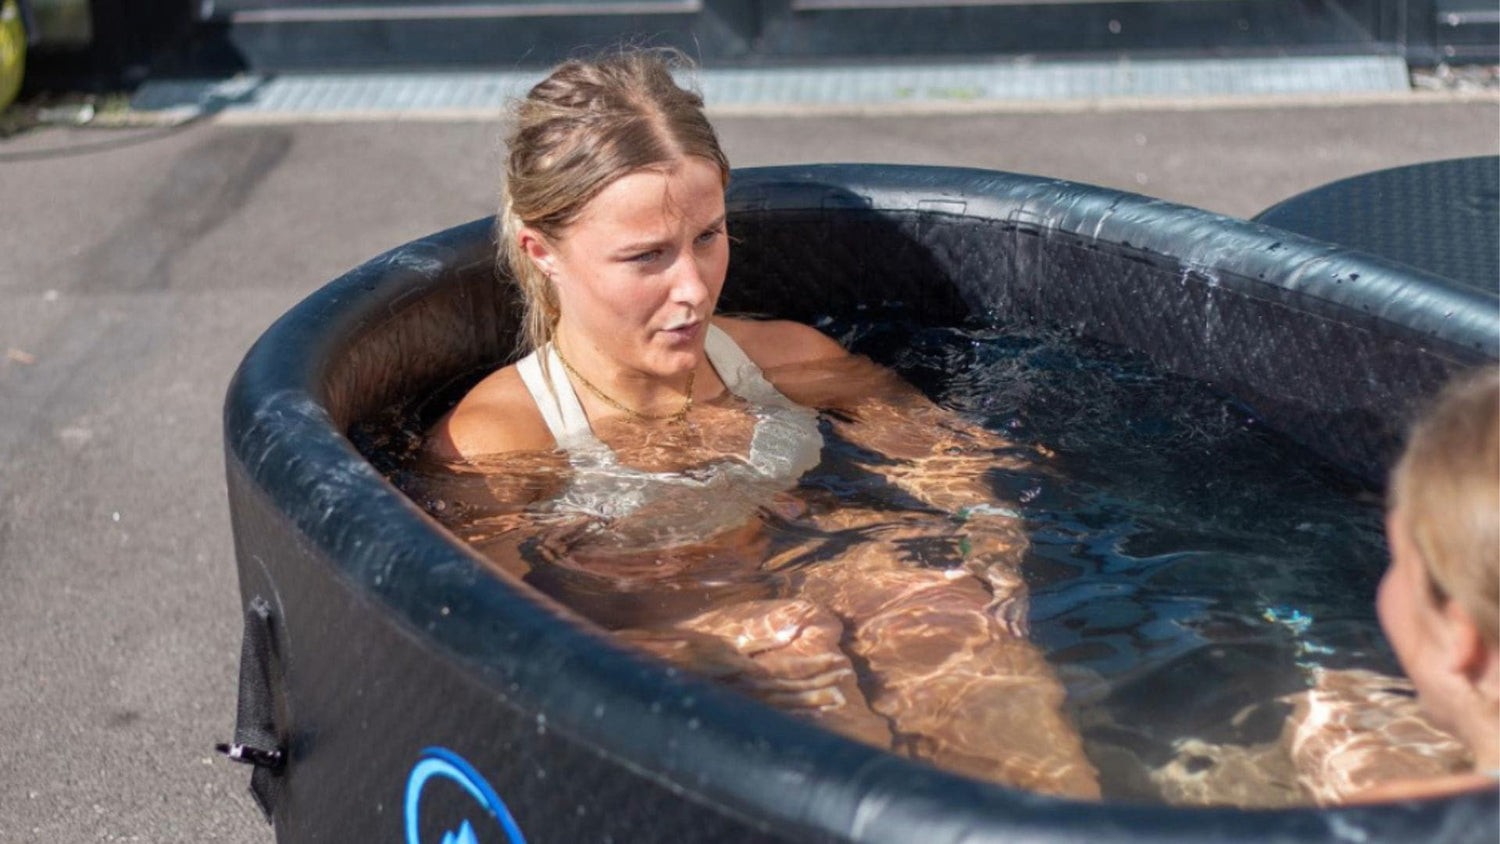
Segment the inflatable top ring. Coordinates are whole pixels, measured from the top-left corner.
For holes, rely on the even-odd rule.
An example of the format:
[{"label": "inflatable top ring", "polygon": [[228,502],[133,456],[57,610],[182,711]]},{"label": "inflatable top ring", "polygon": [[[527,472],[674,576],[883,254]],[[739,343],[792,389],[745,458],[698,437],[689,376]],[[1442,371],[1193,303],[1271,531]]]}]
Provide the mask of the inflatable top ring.
[{"label": "inflatable top ring", "polygon": [[[246,624],[238,730],[231,753],[256,764],[252,787],[282,840],[709,841],[957,842],[962,841],[1494,841],[1500,826],[1496,793],[1355,808],[1254,811],[1068,802],[965,779],[840,737],[629,651],[531,589],[500,576],[393,487],[349,441],[350,428],[393,404],[497,367],[511,352],[518,314],[508,286],[496,282],[490,220],[479,220],[394,249],[337,279],[283,316],[248,353],[228,391],[225,416],[228,485]],[[1249,405],[1264,422],[1368,480],[1381,477],[1409,414],[1453,373],[1500,355],[1498,297],[1372,256],[1198,209],[1076,183],[996,172],[924,167],[828,165],[735,171],[728,196],[730,226],[738,240],[722,305],[803,320],[899,302],[905,316],[927,324],[975,321],[1056,327],[1148,354],[1161,368],[1201,380]]]}]

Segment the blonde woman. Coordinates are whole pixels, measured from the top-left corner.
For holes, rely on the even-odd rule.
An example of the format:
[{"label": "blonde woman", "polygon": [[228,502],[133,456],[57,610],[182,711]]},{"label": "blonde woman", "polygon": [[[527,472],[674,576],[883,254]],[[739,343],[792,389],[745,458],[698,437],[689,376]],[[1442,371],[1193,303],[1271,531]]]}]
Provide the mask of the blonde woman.
[{"label": "blonde woman", "polygon": [[1315,668],[1312,688],[1286,699],[1293,707],[1286,737],[1302,789],[1321,806],[1433,797],[1500,786],[1500,639],[1496,633],[1500,608],[1500,369],[1489,365],[1454,381],[1413,428],[1390,478],[1385,524],[1391,560],[1379,588],[1376,611],[1406,678],[1360,669]]},{"label": "blonde woman", "polygon": [[[499,224],[500,258],[523,294],[526,356],[481,380],[430,432],[428,449],[526,508],[461,526],[501,567],[545,589],[643,649],[724,681],[849,735],[968,774],[1038,791],[1097,798],[1097,777],[1061,708],[1064,692],[1025,633],[1025,593],[1017,562],[1025,545],[1015,521],[980,480],[1006,444],[938,409],[894,376],[811,328],[794,322],[730,319],[715,314],[730,258],[724,195],[730,169],[698,96],[676,84],[669,53],[627,51],[598,60],[565,62],[535,87],[516,109]],[[796,486],[822,457],[819,409],[838,411],[822,423],[875,454],[873,470],[935,512],[909,531],[962,533],[963,556],[950,565],[908,565],[888,541],[862,541],[826,555],[771,543],[761,521],[769,515],[852,537],[889,515],[835,505]]]},{"label": "blonde woman", "polygon": [[1427,779],[1395,782],[1369,789],[1355,798],[1362,801],[1426,797],[1500,786],[1500,604],[1500,368],[1490,366],[1452,384],[1414,429],[1392,476],[1386,523],[1392,562],[1381,583],[1377,606],[1380,622],[1428,717],[1466,744],[1473,758],[1472,771]]}]

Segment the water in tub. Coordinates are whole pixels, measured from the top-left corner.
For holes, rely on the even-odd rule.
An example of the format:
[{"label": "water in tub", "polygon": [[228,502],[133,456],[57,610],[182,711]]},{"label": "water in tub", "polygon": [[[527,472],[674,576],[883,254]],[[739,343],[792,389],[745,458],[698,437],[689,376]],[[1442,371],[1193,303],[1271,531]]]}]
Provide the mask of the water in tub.
[{"label": "water in tub", "polygon": [[[1377,627],[1372,598],[1385,558],[1378,496],[1357,481],[1260,426],[1247,410],[1192,381],[1163,374],[1137,356],[1060,335],[999,328],[920,328],[889,320],[821,326],[849,346],[891,367],[935,402],[907,401],[877,386],[821,415],[822,460],[789,489],[757,482],[754,474],[737,470],[767,412],[730,397],[695,408],[687,423],[597,431],[623,466],[691,477],[681,490],[614,513],[555,506],[576,481],[577,462],[560,453],[508,455],[502,460],[440,465],[420,456],[421,415],[400,407],[355,436],[402,488],[509,576],[529,583],[640,649],[851,737],[970,776],[1051,794],[1189,805],[1286,806],[1331,801],[1381,780],[1457,769],[1467,763],[1461,746],[1423,720]],[[798,382],[849,393],[848,365],[799,373]],[[640,472],[619,477],[619,495],[629,497]]]}]

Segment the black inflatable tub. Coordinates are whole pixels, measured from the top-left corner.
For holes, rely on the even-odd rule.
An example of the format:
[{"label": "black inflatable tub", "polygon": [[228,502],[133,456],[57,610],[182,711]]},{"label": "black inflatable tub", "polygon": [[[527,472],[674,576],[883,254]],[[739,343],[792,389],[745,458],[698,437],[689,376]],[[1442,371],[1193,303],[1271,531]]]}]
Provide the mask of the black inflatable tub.
[{"label": "black inflatable tub", "polygon": [[[400,400],[500,362],[511,348],[516,319],[509,290],[495,282],[490,220],[479,220],[400,247],[335,280],[277,321],[247,355],[228,391],[225,414],[227,476],[246,628],[237,737],[240,755],[260,762],[252,782],[282,841],[528,841],[532,842],[823,841],[900,842],[1012,841],[1495,841],[1500,824],[1496,794],[1343,810],[1239,811],[1064,802],[970,781],[844,739],[627,652],[525,587],[501,579],[385,480],[345,437],[351,426]],[[979,317],[1065,328],[1146,352],[1164,367],[1205,381],[1251,405],[1264,420],[1353,471],[1378,479],[1410,411],[1456,370],[1496,358],[1500,335],[1496,295],[1290,233],[1152,199],[1078,184],[989,171],[915,167],[833,165],[736,171],[728,200],[737,245],[724,305],[803,320],[891,301],[927,323]]]}]

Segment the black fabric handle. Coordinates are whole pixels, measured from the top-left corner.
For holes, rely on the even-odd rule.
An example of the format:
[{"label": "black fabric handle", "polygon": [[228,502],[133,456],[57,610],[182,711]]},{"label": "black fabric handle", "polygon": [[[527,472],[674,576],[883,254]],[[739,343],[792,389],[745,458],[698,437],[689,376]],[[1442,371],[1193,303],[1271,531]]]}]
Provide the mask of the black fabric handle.
[{"label": "black fabric handle", "polygon": [[270,602],[257,595],[250,600],[246,607],[239,677],[236,725],[232,745],[218,744],[218,749],[232,759],[256,766],[251,781],[251,793],[270,822],[279,790],[279,773],[284,763],[285,751],[276,719],[275,697],[277,676]]}]

